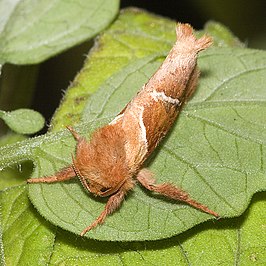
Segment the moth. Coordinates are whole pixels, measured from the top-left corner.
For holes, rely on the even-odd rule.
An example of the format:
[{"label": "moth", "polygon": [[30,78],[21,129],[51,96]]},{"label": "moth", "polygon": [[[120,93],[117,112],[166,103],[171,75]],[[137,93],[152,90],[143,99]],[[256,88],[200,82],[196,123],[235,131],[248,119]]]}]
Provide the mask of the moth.
[{"label": "moth", "polygon": [[158,193],[175,200],[184,202],[202,211],[219,218],[219,215],[204,205],[191,198],[188,193],[170,183],[157,184],[152,172],[143,166],[143,164],[172,126],[184,104],[194,92],[198,81],[199,73],[197,66],[197,54],[212,45],[212,39],[205,35],[198,39],[194,36],[192,27],[188,24],[178,23],[176,29],[177,41],[160,67],[138,93],[114,119],[108,124],[94,132],[90,141],[81,136],[71,127],[67,127],[77,142],[75,156],[72,156],[72,164],[51,176],[28,179],[27,183],[48,183],[65,181],[77,176],[85,189],[96,196],[109,197],[104,209],[97,219],[81,232],[81,236],[85,235],[90,230],[105,221],[106,217],[119,208],[128,191],[132,190],[137,182],[150,191]]}]

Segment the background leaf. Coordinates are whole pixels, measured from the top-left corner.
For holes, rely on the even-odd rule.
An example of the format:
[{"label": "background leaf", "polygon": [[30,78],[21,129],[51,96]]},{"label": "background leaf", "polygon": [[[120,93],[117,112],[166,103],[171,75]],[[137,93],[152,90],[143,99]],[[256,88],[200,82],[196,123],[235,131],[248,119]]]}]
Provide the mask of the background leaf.
[{"label": "background leaf", "polygon": [[[170,265],[174,264],[181,265],[198,265],[199,262],[205,265],[263,265],[266,261],[265,247],[263,239],[266,237],[265,226],[265,218],[264,211],[266,206],[265,193],[255,195],[250,209],[243,215],[239,218],[227,219],[215,224],[208,222],[194,228],[178,236],[166,240],[139,242],[106,242],[91,240],[90,239],[84,240],[63,230],[57,230],[55,240],[51,235],[54,231],[36,212],[31,206],[24,203],[28,201],[26,195],[21,190],[17,189],[4,194],[6,198],[10,192],[9,200],[1,201],[4,210],[3,215],[5,221],[9,220],[12,224],[14,237],[8,233],[11,227],[4,227],[4,234],[3,243],[7,249],[2,257],[3,262],[7,265],[23,265],[22,262],[26,264],[33,261],[42,265],[85,265],[97,263],[97,265],[101,266],[113,264],[114,265],[134,265],[138,264],[143,265]],[[25,245],[21,248],[23,243],[31,244],[28,238],[30,236],[35,237],[31,247]],[[15,236],[17,243],[15,247],[9,248]],[[19,202],[23,202],[23,210],[20,203],[20,213],[16,208]],[[27,225],[28,229],[21,225],[22,220]],[[11,209],[9,201],[14,205]],[[27,223],[29,218],[32,223]],[[30,231],[35,227],[35,232]],[[23,220],[26,216],[28,220]],[[17,228],[24,229],[20,231]],[[50,257],[48,260],[48,253]]]},{"label": "background leaf", "polygon": [[4,0],[0,2],[0,54],[1,62],[4,61],[17,64],[34,63],[38,63],[66,49],[93,37],[107,26],[114,18],[117,13],[119,4],[119,0],[100,0],[88,1],[84,0],[72,1],[45,1],[47,0],[35,1],[29,0],[11,1]]},{"label": "background leaf", "polygon": [[[148,165],[154,171],[160,183],[169,181],[181,187],[199,201],[207,205],[224,217],[230,217],[240,215],[247,207],[252,195],[257,191],[266,189],[265,171],[262,167],[265,145],[264,141],[266,133],[264,127],[266,116],[255,116],[255,112],[265,113],[265,107],[262,103],[266,97],[264,90],[257,90],[256,94],[252,94],[253,88],[246,80],[262,80],[258,85],[262,89],[266,56],[264,52],[245,49],[220,48],[207,51],[199,58],[199,66],[203,74],[196,94],[186,107],[175,125],[170,137],[166,139]],[[211,218],[210,216],[183,204],[170,201],[154,196],[136,186],[133,193],[129,194],[121,209],[106,220],[105,224],[88,233],[87,236],[103,240],[149,240],[168,237],[182,232],[201,222]],[[77,234],[95,219],[103,208],[106,201],[94,199],[85,192],[80,184],[72,182],[68,183],[30,185],[30,197],[40,213],[55,224]],[[101,124],[95,119],[107,119],[115,116],[129,100],[136,90],[140,87],[159,65],[155,55],[137,60],[130,64],[107,81],[90,99],[84,113],[85,121],[96,121],[96,126]],[[38,172],[34,176],[43,176],[54,172],[71,161],[71,152],[73,143],[66,139],[57,143],[41,145],[39,154]],[[231,65],[230,69],[226,68],[227,64]]]},{"label": "background leaf", "polygon": [[[133,265],[137,263],[144,265],[153,265],[174,263],[180,265],[198,265],[200,261],[207,265],[222,265],[235,264],[242,265],[265,264],[266,257],[264,244],[262,240],[265,236],[265,228],[264,224],[265,218],[265,193],[256,195],[252,205],[246,213],[239,218],[221,220],[217,223],[206,222],[178,236],[166,240],[141,242],[124,243],[95,241],[78,237],[63,230],[57,230],[55,242],[50,244],[51,255],[50,261],[41,265],[53,265],[57,264],[74,265],[87,265],[88,261],[98,265],[109,265],[111,261],[114,264]],[[39,154],[33,155],[43,143],[48,142],[47,145],[52,147],[51,143],[65,139],[62,143],[73,147],[74,143],[72,138],[64,132],[55,133],[28,142],[6,147],[1,150],[1,168],[21,160],[38,158]],[[174,26],[173,22],[159,19],[146,13],[128,11],[119,18],[120,28],[124,25],[132,24],[132,28],[146,27],[148,34],[154,31],[149,28],[154,26],[154,30],[167,26],[162,26],[169,23]],[[93,89],[97,88],[96,80],[101,76],[99,84],[105,79],[103,73],[97,68],[96,59],[94,66],[90,66],[92,73],[89,77],[95,76],[95,82],[91,88],[89,81],[82,89]],[[85,133],[94,129],[96,125],[89,126],[89,124],[77,128],[77,130]],[[83,100],[83,94],[76,93],[76,101],[70,104],[69,110]],[[113,57],[109,60],[119,69],[119,57]],[[16,254],[9,253],[10,257],[6,257],[6,261],[16,262]],[[120,41],[113,32],[113,38],[115,42],[114,49]],[[99,54],[98,62],[105,60],[100,53],[103,49],[99,49],[97,54]],[[21,204],[27,204],[27,198],[20,197]],[[20,225],[19,220],[14,220],[13,226],[17,225],[17,232]],[[40,218],[37,213],[31,208],[35,220]],[[10,226],[3,232],[4,240],[9,231]],[[129,54],[136,54],[139,48],[135,47]],[[10,216],[18,212],[18,208],[13,208]],[[2,259],[7,251],[1,248]],[[169,31],[170,36],[174,39],[173,31]],[[40,219],[40,224],[45,225],[44,220]],[[4,248],[5,242],[1,241],[0,245]],[[42,248],[42,240],[37,247]],[[100,125],[108,121],[99,121]],[[10,203],[15,198],[9,197]],[[114,43],[110,38],[108,44]],[[106,65],[111,70],[110,63]],[[53,166],[49,171],[53,172]],[[40,155],[43,150],[39,149]],[[65,158],[62,166],[66,163]],[[74,150],[70,148],[69,153]],[[86,81],[84,72],[84,82]],[[25,236],[21,233],[20,237]],[[52,229],[48,229],[53,233]]]},{"label": "background leaf", "polygon": [[11,129],[17,133],[24,134],[32,134],[37,132],[41,130],[43,127],[45,123],[44,117],[39,113],[33,110],[29,109],[17,109],[17,110],[6,112],[0,110],[0,118],[4,120],[5,122],[9,127]]},{"label": "background leaf", "polygon": [[[14,186],[24,185],[25,183],[26,178],[31,175],[33,169],[33,165],[31,161],[27,161],[16,165],[13,165],[4,169],[0,172],[0,190],[5,190],[3,189],[9,188],[9,189]],[[0,138],[0,147],[6,145],[18,142],[26,139],[26,136],[12,133],[10,133]]]},{"label": "background leaf", "polygon": [[263,215],[266,205],[265,194],[258,194],[254,198],[252,207],[240,218],[228,219],[215,224],[208,222],[194,228],[180,235],[170,239],[157,241],[112,243],[106,242],[100,242],[92,240],[82,241],[72,235],[65,232],[59,231],[52,258],[51,264],[84,265],[96,263],[100,266],[113,264],[116,265],[175,265],[204,265],[208,266],[219,265],[263,265],[266,261],[265,247],[262,239],[266,238],[265,225],[265,215]]},{"label": "background leaf", "polygon": [[4,248],[5,254],[2,254],[2,261],[7,265],[28,265],[29,261],[33,265],[47,265],[50,259],[54,241],[53,227],[41,217],[39,215],[30,203],[27,197],[27,190],[23,187],[17,187],[10,190],[2,191],[0,192],[1,212],[1,216],[2,232],[1,237]]},{"label": "background leaf", "polygon": [[210,21],[205,24],[204,29],[204,30],[199,32],[202,34],[205,32],[207,32],[212,36],[214,45],[220,47],[218,46],[227,47],[244,47],[244,44],[236,37],[233,34],[229,29],[222,24],[217,22],[211,21]]}]

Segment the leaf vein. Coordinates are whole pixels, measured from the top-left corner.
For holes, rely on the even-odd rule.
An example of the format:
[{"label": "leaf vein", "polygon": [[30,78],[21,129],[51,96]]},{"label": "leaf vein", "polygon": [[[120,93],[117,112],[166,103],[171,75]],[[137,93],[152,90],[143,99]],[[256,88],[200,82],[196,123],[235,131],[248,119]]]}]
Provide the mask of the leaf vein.
[{"label": "leaf vein", "polygon": [[203,99],[203,101],[210,101],[211,99],[218,90],[227,83],[248,73],[256,72],[258,71],[265,70],[266,68],[266,67],[259,67],[257,68],[250,69],[243,71],[242,71],[225,79],[219,84],[215,87],[214,88],[210,94]]},{"label": "leaf vein", "polygon": [[189,113],[188,116],[195,119],[196,120],[209,124],[209,125],[221,130],[227,133],[232,135],[233,136],[241,138],[249,141],[254,143],[261,144],[263,144],[260,141],[250,137],[247,135],[245,136],[240,134],[235,131],[231,130],[228,128],[223,127],[221,124],[217,123],[213,122],[215,121],[208,120],[202,117],[198,116],[194,113],[195,114]]},{"label": "leaf vein", "polygon": [[177,240],[179,249],[180,249],[181,253],[185,260],[188,266],[192,265],[190,262],[190,261],[187,255],[187,251],[185,251],[185,250],[180,242],[180,241]]},{"label": "leaf vein", "polygon": [[183,163],[187,164],[195,173],[200,179],[214,194],[214,195],[222,201],[229,207],[233,210],[236,211],[236,210],[223,196],[213,189],[213,188],[200,172],[196,169],[196,166],[195,166],[183,158],[182,158],[177,154],[170,148],[166,147],[166,145],[164,145],[163,149],[171,156],[180,161]]}]

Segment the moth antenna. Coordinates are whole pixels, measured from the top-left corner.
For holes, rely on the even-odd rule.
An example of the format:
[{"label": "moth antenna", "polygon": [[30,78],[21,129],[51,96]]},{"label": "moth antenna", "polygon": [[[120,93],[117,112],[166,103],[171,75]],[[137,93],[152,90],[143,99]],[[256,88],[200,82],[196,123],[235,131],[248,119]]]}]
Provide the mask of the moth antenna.
[{"label": "moth antenna", "polygon": [[78,141],[82,138],[71,126],[66,126],[66,128],[70,131],[74,138]]},{"label": "moth antenna", "polygon": [[79,170],[76,166],[76,162],[74,157],[72,153],[71,157],[72,155],[72,167],[77,177],[80,178],[81,176],[81,174]]},{"label": "moth antenna", "polygon": [[90,189],[86,179],[84,178],[80,172],[79,168],[76,165],[76,161],[72,153],[72,167],[76,175],[79,179],[83,186],[86,190],[90,191]]}]

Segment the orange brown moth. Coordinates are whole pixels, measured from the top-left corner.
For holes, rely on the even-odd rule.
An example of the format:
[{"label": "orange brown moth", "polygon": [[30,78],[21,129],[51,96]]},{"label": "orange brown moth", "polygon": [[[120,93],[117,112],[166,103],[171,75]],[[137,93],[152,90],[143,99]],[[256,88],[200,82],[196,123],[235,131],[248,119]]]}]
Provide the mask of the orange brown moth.
[{"label": "orange brown moth", "polygon": [[81,237],[90,230],[105,221],[106,217],[118,209],[124,199],[127,192],[132,189],[137,181],[148,190],[161,194],[169,198],[184,202],[200,210],[215,216],[220,217],[217,213],[211,210],[206,206],[192,199],[187,192],[169,183],[157,184],[151,172],[146,168],[142,168],[144,162],[172,126],[182,107],[195,90],[199,74],[197,66],[197,54],[212,44],[211,38],[205,35],[198,39],[194,36],[192,27],[188,24],[178,24],[176,28],[177,40],[167,57],[158,70],[118,115],[107,125],[95,131],[89,142],[70,127],[68,129],[77,141],[76,154],[71,165],[51,176],[35,179],[27,179],[28,183],[48,183],[65,181],[77,176],[85,188],[94,195],[103,197],[110,196],[103,211],[96,220],[82,231]]}]

